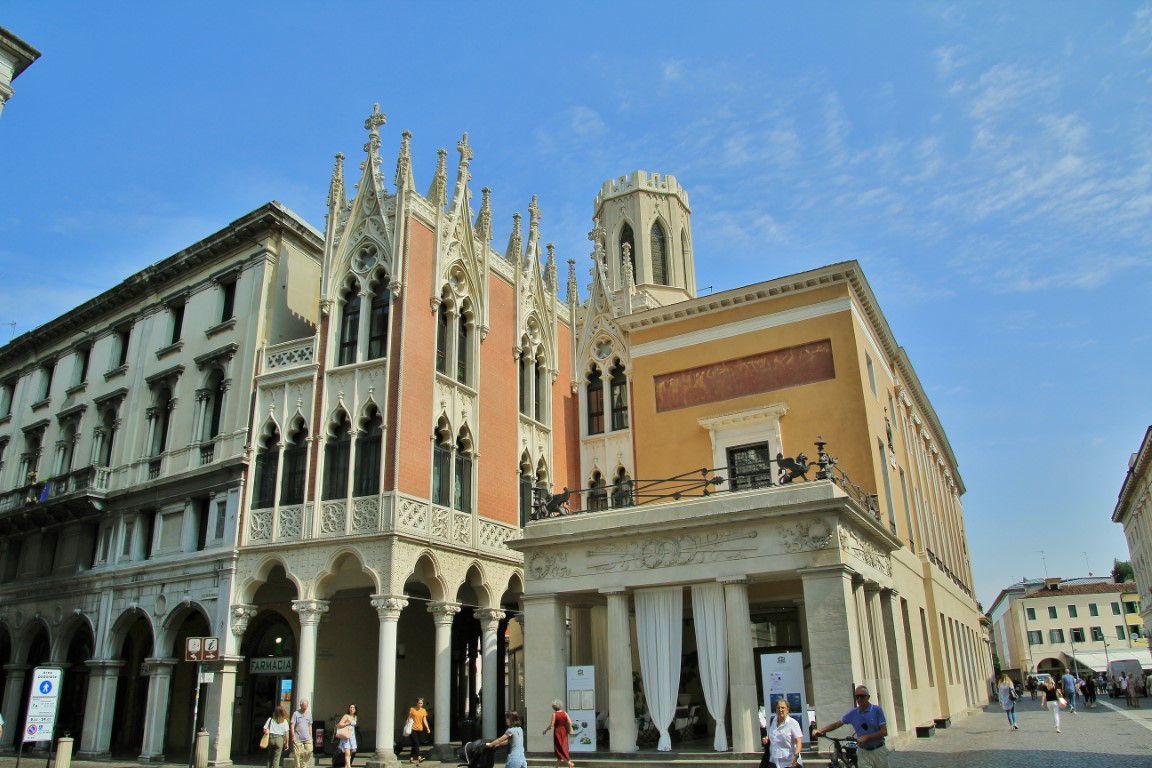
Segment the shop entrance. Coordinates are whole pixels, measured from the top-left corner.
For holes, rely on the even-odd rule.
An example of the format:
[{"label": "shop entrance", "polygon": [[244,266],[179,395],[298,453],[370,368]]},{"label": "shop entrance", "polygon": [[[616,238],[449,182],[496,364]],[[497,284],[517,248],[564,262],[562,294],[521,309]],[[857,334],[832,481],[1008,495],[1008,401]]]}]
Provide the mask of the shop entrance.
[{"label": "shop entrance", "polygon": [[242,679],[238,679],[237,698],[238,725],[242,723],[243,732],[234,732],[234,753],[251,754],[259,751],[259,742],[266,722],[277,706],[283,706],[289,717],[294,709],[296,649],[295,637],[287,622],[278,614],[266,611],[254,619],[242,645],[242,651],[245,656]]}]

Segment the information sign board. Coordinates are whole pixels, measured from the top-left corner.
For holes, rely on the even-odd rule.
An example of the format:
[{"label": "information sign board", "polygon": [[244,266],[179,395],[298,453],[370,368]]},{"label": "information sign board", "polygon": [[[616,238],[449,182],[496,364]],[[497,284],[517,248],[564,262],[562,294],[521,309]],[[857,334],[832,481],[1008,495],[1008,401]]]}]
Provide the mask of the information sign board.
[{"label": "information sign board", "polygon": [[775,707],[778,700],[782,698],[788,702],[791,717],[797,721],[801,727],[802,741],[809,742],[809,717],[803,670],[803,655],[798,652],[786,652],[782,653],[765,653],[760,657],[762,682],[765,701],[763,705],[768,722],[775,716]]},{"label": "information sign board", "polygon": [[63,670],[58,668],[41,667],[34,670],[23,740],[27,742],[51,741],[54,729]]},{"label": "information sign board", "polygon": [[597,726],[595,704],[595,680],[594,667],[590,665],[568,666],[566,679],[567,687],[567,712],[575,727],[569,737],[569,748],[571,752],[596,752]]}]

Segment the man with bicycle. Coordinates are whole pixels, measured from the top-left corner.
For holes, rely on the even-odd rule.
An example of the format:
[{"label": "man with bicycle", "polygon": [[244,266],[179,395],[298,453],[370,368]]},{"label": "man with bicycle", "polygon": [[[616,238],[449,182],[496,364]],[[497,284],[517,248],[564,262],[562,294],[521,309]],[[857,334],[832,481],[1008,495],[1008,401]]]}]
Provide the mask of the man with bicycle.
[{"label": "man with bicycle", "polygon": [[863,685],[855,687],[855,701],[857,706],[836,722],[815,731],[815,735],[820,736],[847,724],[853,726],[858,747],[857,754],[857,761],[860,768],[889,768],[888,750],[884,743],[887,735],[886,718],[880,706],[870,703],[870,695],[868,689]]}]

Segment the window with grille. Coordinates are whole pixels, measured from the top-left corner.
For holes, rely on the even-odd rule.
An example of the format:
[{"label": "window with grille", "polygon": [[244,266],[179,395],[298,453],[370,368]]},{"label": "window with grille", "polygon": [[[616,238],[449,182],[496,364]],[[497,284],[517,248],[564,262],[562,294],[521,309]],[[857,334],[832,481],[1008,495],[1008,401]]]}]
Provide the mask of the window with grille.
[{"label": "window with grille", "polygon": [[728,466],[727,466],[729,489],[733,491],[767,487],[772,485],[771,465],[769,448],[767,442],[730,448],[727,450]]}]

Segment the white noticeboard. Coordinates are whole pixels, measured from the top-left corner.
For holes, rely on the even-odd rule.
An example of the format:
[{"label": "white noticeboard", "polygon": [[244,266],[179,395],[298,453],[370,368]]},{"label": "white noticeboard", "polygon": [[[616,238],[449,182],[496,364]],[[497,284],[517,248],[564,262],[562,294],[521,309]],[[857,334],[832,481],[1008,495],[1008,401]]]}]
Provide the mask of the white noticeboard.
[{"label": "white noticeboard", "polygon": [[567,712],[575,726],[575,731],[569,734],[569,752],[595,752],[597,747],[595,696],[595,682],[594,667],[589,665],[567,667]]},{"label": "white noticeboard", "polygon": [[59,692],[64,670],[57,668],[35,668],[33,676],[33,681],[30,694],[23,740],[27,742],[52,741],[59,698]]},{"label": "white noticeboard", "polygon": [[761,656],[761,670],[764,698],[765,719],[769,722],[775,717],[775,707],[778,700],[784,697],[788,702],[790,709],[790,716],[800,724],[803,742],[809,741],[809,718],[803,671],[803,654],[798,652],[787,652],[783,653],[766,653]]}]

